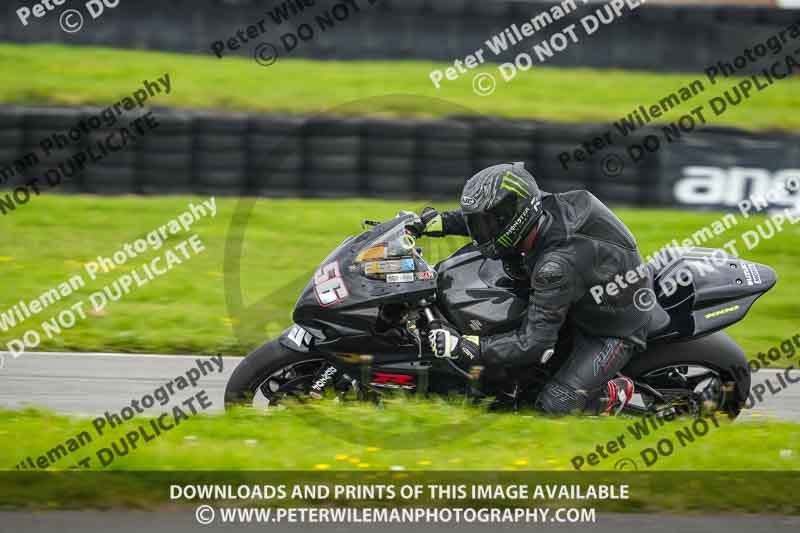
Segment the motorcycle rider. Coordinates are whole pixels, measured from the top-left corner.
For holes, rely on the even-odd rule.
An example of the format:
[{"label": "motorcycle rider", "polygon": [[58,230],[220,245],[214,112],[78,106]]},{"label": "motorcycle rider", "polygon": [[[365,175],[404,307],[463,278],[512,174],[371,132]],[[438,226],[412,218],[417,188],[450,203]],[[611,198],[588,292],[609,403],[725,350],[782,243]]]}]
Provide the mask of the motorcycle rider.
[{"label": "motorcycle rider", "polygon": [[502,260],[506,272],[512,277],[530,282],[531,291],[527,313],[517,330],[483,337],[463,335],[447,324],[429,332],[429,341],[436,356],[454,359],[463,366],[501,366],[509,369],[546,362],[553,353],[562,326],[569,320],[576,330],[571,352],[565,362],[541,391],[535,406],[545,413],[559,415],[586,412],[594,414],[618,412],[629,402],[634,391],[633,381],[618,374],[635,353],[645,348],[649,314],[633,305],[633,293],[642,288],[652,288],[652,279],[642,279],[619,291],[603,291],[600,304],[588,290],[597,285],[602,286],[640,265],[642,261],[635,239],[627,227],[590,192],[583,190],[552,194],[540,191],[534,178],[520,163],[494,165],[475,174],[463,187],[460,210],[439,213],[429,208],[422,212],[423,234],[433,236],[456,235],[470,236],[485,257]]}]

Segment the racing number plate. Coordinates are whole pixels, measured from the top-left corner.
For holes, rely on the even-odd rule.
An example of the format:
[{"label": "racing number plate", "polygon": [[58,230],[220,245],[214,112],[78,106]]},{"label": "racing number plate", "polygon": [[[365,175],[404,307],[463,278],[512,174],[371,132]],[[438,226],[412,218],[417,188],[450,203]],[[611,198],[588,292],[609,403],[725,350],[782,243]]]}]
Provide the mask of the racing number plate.
[{"label": "racing number plate", "polygon": [[317,300],[321,306],[326,307],[345,300],[350,295],[341,276],[338,261],[335,261],[320,268],[314,276],[314,290]]}]

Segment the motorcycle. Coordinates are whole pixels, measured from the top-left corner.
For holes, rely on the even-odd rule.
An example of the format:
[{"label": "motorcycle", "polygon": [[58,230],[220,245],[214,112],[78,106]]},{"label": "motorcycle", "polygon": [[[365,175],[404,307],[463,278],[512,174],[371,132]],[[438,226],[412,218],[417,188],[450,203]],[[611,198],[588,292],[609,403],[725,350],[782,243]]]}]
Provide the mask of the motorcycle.
[{"label": "motorcycle", "polygon": [[[402,212],[387,222],[364,221],[371,229],[347,238],[324,260],[303,291],[293,311],[294,325],[244,358],[230,377],[225,394],[226,405],[250,403],[275,407],[291,397],[308,401],[329,394],[376,399],[397,390],[418,394],[465,395],[477,400],[490,399],[493,408],[513,410],[532,406],[543,385],[556,372],[570,352],[574,329],[568,324],[561,330],[556,347],[526,369],[462,368],[449,359],[434,356],[425,334],[445,319],[461,333],[485,336],[516,329],[525,316],[531,285],[508,276],[501,261],[484,258],[473,244],[467,244],[434,266],[428,265],[417,242],[419,219],[414,213]],[[650,312],[647,349],[635,355],[621,373],[634,381],[637,393],[624,410],[626,414],[665,416],[680,414],[699,416],[712,410],[725,412],[734,419],[744,406],[750,391],[750,373],[744,352],[723,329],[743,319],[755,301],[775,285],[778,276],[770,267],[727,255],[723,251],[697,247],[666,263],[646,265],[657,290]],[[671,276],[693,268],[704,273],[676,284]]]}]

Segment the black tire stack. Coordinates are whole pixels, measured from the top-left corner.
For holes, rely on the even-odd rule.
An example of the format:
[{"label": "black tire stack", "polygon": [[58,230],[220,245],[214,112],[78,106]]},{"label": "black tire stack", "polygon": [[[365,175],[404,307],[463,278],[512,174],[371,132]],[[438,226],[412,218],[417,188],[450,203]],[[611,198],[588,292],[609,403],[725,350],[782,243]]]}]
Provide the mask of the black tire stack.
[{"label": "black tire stack", "polygon": [[473,131],[469,122],[448,119],[420,122],[417,126],[417,181],[415,190],[423,195],[431,197],[444,197],[458,195],[467,179],[477,170],[472,160],[473,148]]},{"label": "black tire stack", "polygon": [[519,121],[491,120],[480,120],[475,125],[475,169],[479,170],[495,164],[521,161],[525,163],[527,168],[532,171],[535,167],[536,153],[534,144],[535,128],[532,123]]},{"label": "black tire stack", "polygon": [[[635,145],[642,146],[647,135],[657,133],[650,129],[643,129],[632,133],[622,140],[615,130],[611,134],[615,144],[606,147],[591,160],[594,178],[591,190],[600,200],[617,204],[634,205],[656,203],[659,176],[659,154],[645,151],[641,161],[633,161],[628,152],[628,146]],[[602,133],[611,132],[611,126]]]},{"label": "black tire stack", "polygon": [[154,130],[150,131],[138,142],[139,160],[139,189],[146,194],[174,194],[191,192],[193,187],[192,164],[193,154],[192,145],[192,120],[188,113],[177,111],[171,112],[155,109],[153,115],[158,124]]},{"label": "black tire stack", "polygon": [[[14,163],[24,155],[22,149],[25,139],[23,125],[24,115],[20,109],[14,108],[0,107],[0,190],[12,189],[19,181],[18,174]],[[7,176],[2,173],[4,169],[8,174]]]},{"label": "black tire stack", "polygon": [[348,196],[361,195],[363,191],[360,177],[362,136],[360,121],[343,118],[313,118],[306,123],[305,147],[306,151],[306,172],[304,185],[306,190],[315,196]]},{"label": "black tire stack", "polygon": [[416,124],[410,120],[405,122],[371,120],[364,123],[364,176],[365,188],[369,195],[381,197],[407,196],[415,191],[415,155],[417,151]]},{"label": "black tire stack", "polygon": [[[88,167],[92,164],[87,160],[83,169],[79,169],[71,176],[64,176],[58,184],[58,178],[54,178],[55,185],[51,187],[44,176],[50,169],[57,168],[60,163],[64,163],[64,167],[69,170],[67,160],[88,146],[91,136],[81,132],[77,141],[69,139],[69,129],[77,127],[80,120],[86,116],[82,111],[68,108],[34,108],[26,111],[24,122],[24,138],[22,150],[23,154],[34,153],[39,160],[37,164],[27,169],[25,181],[36,179],[43,184],[41,188],[42,192],[81,192],[86,190],[85,181]],[[68,141],[59,149],[56,143],[48,155],[40,145],[42,141],[56,133],[67,135]]]},{"label": "black tire stack", "polygon": [[235,195],[244,192],[246,183],[248,116],[241,114],[202,113],[194,117],[193,123],[194,135],[193,142],[192,163],[194,188],[197,193],[205,194]]},{"label": "black tire stack", "polygon": [[[96,160],[89,161],[84,178],[84,190],[97,194],[128,194],[139,191],[137,171],[139,167],[137,144],[145,137],[140,135],[134,126],[133,121],[141,116],[140,126],[145,132],[147,127],[144,123],[143,115],[123,115],[110,127],[103,123],[100,128],[91,131],[87,139],[87,145]],[[123,142],[121,128],[126,128],[132,137]],[[112,151],[108,149],[109,144],[121,147],[118,151]],[[108,152],[104,152],[97,144],[103,145]]]},{"label": "black tire stack", "polygon": [[579,189],[588,189],[593,175],[591,165],[586,162],[576,162],[573,158],[568,164],[568,168],[564,169],[558,158],[559,154],[565,151],[572,153],[578,146],[577,139],[583,139],[594,130],[581,125],[571,125],[567,127],[561,124],[539,123],[536,128],[535,142],[536,148],[536,160],[533,166],[534,172],[541,189],[550,192],[562,192]]},{"label": "black tire stack", "polygon": [[247,148],[249,154],[248,179],[247,190],[256,195],[265,196],[285,196],[302,194],[305,155],[304,128],[305,118],[286,115],[260,115],[252,118]]},{"label": "black tire stack", "polygon": [[[478,170],[497,163],[523,161],[546,192],[588,189],[605,202],[618,205],[673,205],[673,183],[687,161],[706,160],[718,151],[719,167],[735,166],[740,159],[756,158],[766,169],[779,153],[785,169],[795,169],[797,137],[785,134],[752,134],[729,128],[705,128],[672,142],[665,138],[664,127],[647,126],[622,137],[610,124],[564,124],[467,116],[438,119],[390,119],[200,112],[155,108],[151,112],[157,126],[141,133],[130,123],[134,117],[144,117],[144,112],[125,114],[115,125],[105,125],[45,155],[39,143],[55,133],[66,135],[83,120],[97,116],[103,109],[0,107],[0,163],[12,170],[14,162],[33,152],[38,162],[9,179],[0,180],[0,189],[19,187],[36,178],[45,184],[42,192],[82,192],[98,194],[191,194],[340,197],[410,197],[456,200],[466,180]],[[86,160],[84,170],[52,188],[46,185],[45,172],[90,147],[101,160]],[[126,127],[137,137],[120,150],[102,155],[97,143],[104,143],[111,133],[118,144],[120,127]],[[643,146],[648,134],[660,138],[660,149],[644,153],[641,162],[631,161],[630,146]],[[613,142],[589,154],[583,144],[604,138],[610,130]],[[566,170],[558,158],[563,151],[571,155]],[[575,149],[584,150],[583,161],[576,160]],[[771,146],[769,153],[757,147]]]}]

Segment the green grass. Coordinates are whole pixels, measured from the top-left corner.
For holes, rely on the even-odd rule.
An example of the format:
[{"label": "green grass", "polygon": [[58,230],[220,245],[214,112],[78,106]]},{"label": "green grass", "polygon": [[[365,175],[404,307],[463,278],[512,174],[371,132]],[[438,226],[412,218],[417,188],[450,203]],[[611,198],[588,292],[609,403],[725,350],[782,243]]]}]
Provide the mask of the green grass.
[{"label": "green grass", "polygon": [[[498,472],[519,483],[630,483],[631,501],[598,503],[600,509],[630,512],[659,510],[799,513],[800,507],[792,490],[774,491],[785,477],[789,483],[800,468],[800,432],[797,424],[772,422],[731,425],[727,420],[709,421],[706,430],[698,429],[691,440],[678,441],[676,430],[687,434],[688,420],[673,421],[637,441],[629,427],[634,421],[616,418],[548,419],[529,414],[494,414],[456,403],[395,399],[380,411],[368,404],[334,404],[328,401],[266,413],[246,409],[220,416],[197,415],[148,442],[139,441],[137,448],[104,468],[97,459],[98,450],[110,447],[147,419],[134,419],[98,437],[89,419],[72,419],[40,411],[0,412],[0,455],[6,462],[1,468],[11,468],[29,456],[33,460],[85,430],[93,440],[55,463],[50,470],[65,470],[89,456],[91,470],[116,473],[103,478],[87,474],[23,476],[0,472],[0,508],[163,507],[168,484],[214,480],[219,483],[383,482],[406,483],[426,481],[441,484],[455,479],[453,472]],[[588,454],[624,434],[626,446],[595,466],[575,471],[572,458]],[[649,467],[641,460],[642,449],[655,448],[661,439],[669,439],[676,449]],[[500,483],[498,475],[474,473],[460,479],[468,483]],[[639,471],[616,472],[615,466],[623,458],[636,460]],[[246,473],[265,470],[272,472],[269,476]],[[514,505],[501,500],[494,505]]]},{"label": "green grass", "polygon": [[[257,199],[245,235],[240,269],[231,269],[235,275],[240,271],[245,305],[258,307],[242,315],[226,305],[224,263],[227,235],[237,200],[217,198],[217,218],[201,220],[193,229],[205,244],[206,250],[122,298],[51,339],[44,336],[40,349],[140,352],[244,354],[288,326],[294,302],[321,260],[348,235],[359,234],[362,219],[387,219],[402,209],[420,210],[424,203],[358,199],[348,200]],[[78,273],[88,282],[82,289],[7,332],[0,331],[1,346],[79,301],[87,301],[89,295],[165,251],[150,251],[92,282],[85,273],[84,264],[113,252],[162,225],[203,198],[177,197],[135,197],[41,196],[1,219],[4,231],[0,232],[0,313],[21,300],[29,301]],[[728,330],[751,357],[798,333],[797,316],[800,309],[791,289],[800,282],[800,226],[786,226],[783,232],[749,252],[743,249],[743,257],[775,267],[780,278],[777,286],[757,302],[745,320]],[[719,213],[692,213],[670,210],[619,209],[618,214],[632,229],[644,254],[657,250],[674,238],[683,239],[719,217]],[[419,241],[431,263],[446,256],[466,241],[462,238],[426,239]],[[715,238],[711,244],[721,245],[764,220],[754,216]],[[184,233],[172,236],[167,246],[172,246],[188,236]]]},{"label": "green grass", "polygon": [[[561,121],[616,121],[641,105],[650,106],[700,77],[707,90],[662,118],[668,123],[739,82],[739,78],[726,79],[712,87],[701,75],[641,73],[612,70],[538,68],[519,73],[510,83],[503,82],[494,66],[478,70],[494,73],[499,80],[496,92],[490,97],[479,97],[472,92],[472,76],[466,74],[456,81],[446,81],[438,91],[429,80],[430,71],[448,66],[440,63],[404,61],[365,61],[349,62],[282,59],[269,68],[259,67],[252,59],[191,55],[51,45],[23,45],[1,44],[0,49],[0,68],[5,75],[0,91],[0,102],[23,104],[92,104],[105,107],[138,89],[142,80],[152,80],[169,72],[172,82],[172,94],[157,96],[150,104],[173,107],[302,113],[335,112],[351,115],[360,113],[437,116],[467,113]],[[707,108],[708,123],[754,129],[800,129],[800,79],[787,79],[753,95],[750,100],[714,118]]]},{"label": "green grass", "polygon": [[[716,415],[718,424],[708,418],[707,432],[698,429],[693,441],[680,446],[674,432],[691,425],[689,420],[675,420],[637,440],[629,428],[637,420],[610,417],[549,419],[524,412],[520,414],[492,413],[457,402],[397,398],[387,400],[382,410],[366,403],[352,402],[337,405],[328,399],[279,411],[258,412],[246,408],[224,415],[195,415],[149,442],[140,441],[137,449],[103,467],[94,452],[108,446],[148,419],[134,419],[98,437],[89,419],[70,418],[32,409],[16,412],[0,411],[0,455],[5,462],[0,469],[11,469],[28,456],[35,458],[86,429],[93,441],[52,465],[52,469],[74,468],[84,457],[91,457],[90,470],[388,470],[393,466],[407,470],[574,471],[573,457],[596,451],[596,447],[625,434],[625,448],[594,465],[582,465],[581,471],[614,470],[615,462],[624,457],[635,460],[641,470],[718,471],[800,470],[800,425],[773,421],[732,425],[723,415]],[[676,444],[675,452],[647,467],[640,453],[667,436]],[[268,453],[253,453],[258,446],[267,447]]]}]

